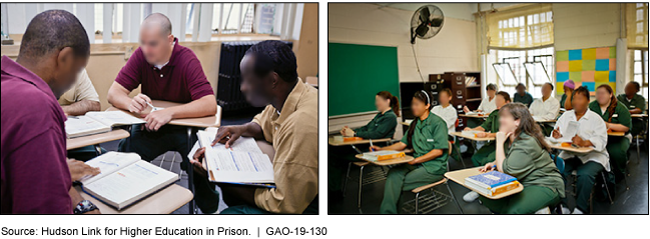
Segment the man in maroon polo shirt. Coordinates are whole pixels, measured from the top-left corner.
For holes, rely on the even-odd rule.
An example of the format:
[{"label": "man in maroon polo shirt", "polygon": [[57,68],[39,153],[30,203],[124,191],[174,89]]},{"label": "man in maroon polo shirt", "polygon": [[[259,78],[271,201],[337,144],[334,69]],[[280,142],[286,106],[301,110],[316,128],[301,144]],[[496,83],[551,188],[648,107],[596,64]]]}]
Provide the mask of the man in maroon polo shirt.
[{"label": "man in maroon polo shirt", "polygon": [[[66,135],[64,129],[65,114],[56,100],[73,85],[78,73],[86,66],[89,57],[90,45],[85,30],[75,16],[68,12],[60,10],[49,10],[36,15],[30,22],[22,39],[18,57],[15,62],[6,56],[2,56],[1,63],[1,177],[0,214],[65,214],[91,212],[98,213],[98,210],[90,210],[86,201],[71,187],[71,183],[86,175],[83,171],[90,167],[79,161],[66,159]],[[78,204],[84,204],[87,211],[74,211]]]},{"label": "man in maroon polo shirt", "polygon": [[[137,152],[145,161],[151,161],[160,155],[168,151],[176,151],[183,155],[183,162],[182,166],[185,170],[187,160],[185,156],[189,153],[186,130],[183,126],[166,125],[171,119],[203,117],[216,114],[217,105],[213,90],[209,83],[195,54],[189,49],[180,45],[178,41],[171,33],[171,23],[167,17],[159,13],[150,14],[143,22],[140,31],[140,46],[132,55],[126,64],[118,74],[108,93],[108,102],[114,106],[134,113],[145,114],[151,110],[149,105],[152,100],[161,100],[182,103],[183,105],[157,110],[146,114],[144,127],[133,127],[130,137],[120,141],[119,151],[126,152]],[[142,93],[132,98],[127,95],[140,85]],[[206,196],[209,202],[218,201],[218,194],[214,192]],[[195,180],[195,184],[200,183],[207,183],[207,180]],[[207,207],[216,209],[218,205]],[[201,200],[197,200],[197,204],[201,204]],[[198,198],[205,196],[197,194]]]}]

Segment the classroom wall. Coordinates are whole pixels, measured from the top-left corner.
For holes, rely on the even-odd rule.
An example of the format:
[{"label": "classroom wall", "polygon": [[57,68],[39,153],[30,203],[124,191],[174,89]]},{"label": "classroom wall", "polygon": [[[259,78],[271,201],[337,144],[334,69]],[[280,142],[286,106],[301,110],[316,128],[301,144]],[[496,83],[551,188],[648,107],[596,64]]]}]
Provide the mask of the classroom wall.
[{"label": "classroom wall", "polygon": [[[119,71],[126,63],[130,55],[138,47],[138,43],[115,43],[111,44],[91,44],[91,55],[87,67],[87,72],[93,84],[99,95],[102,110],[106,109],[110,106],[106,99],[108,89],[114,81]],[[207,77],[214,91],[216,92],[219,66],[219,57],[221,45],[221,41],[213,41],[211,42],[181,42],[180,44],[193,50],[202,65],[203,70]],[[315,57],[302,57],[297,59],[297,64],[305,68],[303,72],[299,72],[299,76],[304,79],[308,76],[313,76],[317,74],[318,64],[318,54],[310,53],[309,45],[317,45],[317,40],[312,40],[313,42],[302,49],[298,47],[299,41],[294,41],[294,52],[303,51],[308,55],[312,55]],[[0,55],[6,55],[15,61],[18,54],[20,45],[12,45],[10,46],[1,46],[1,50]],[[279,40],[280,37],[263,35],[241,37],[239,40],[254,40],[256,41],[270,39]],[[317,37],[309,34],[304,38],[309,39],[317,39]],[[135,89],[132,95],[139,93],[139,89]],[[317,35],[317,30],[312,33]]]},{"label": "classroom wall", "polygon": [[624,22],[622,15],[620,3],[555,3],[552,5],[553,11],[553,17],[555,42],[554,46],[556,51],[591,48],[615,46],[616,40],[622,36],[621,32]]},{"label": "classroom wall", "polygon": [[[398,46],[398,55],[399,77],[401,82],[416,82],[421,81],[416,66],[410,42],[410,21],[414,11],[398,9],[372,4],[329,4],[329,42],[349,43],[371,45]],[[478,57],[476,49],[476,27],[473,21],[459,19],[446,15],[443,28],[435,37],[425,40],[417,39],[414,47],[418,58],[423,77],[428,80],[428,74],[441,73],[448,71],[478,71]],[[471,14],[471,7],[466,9]]]}]

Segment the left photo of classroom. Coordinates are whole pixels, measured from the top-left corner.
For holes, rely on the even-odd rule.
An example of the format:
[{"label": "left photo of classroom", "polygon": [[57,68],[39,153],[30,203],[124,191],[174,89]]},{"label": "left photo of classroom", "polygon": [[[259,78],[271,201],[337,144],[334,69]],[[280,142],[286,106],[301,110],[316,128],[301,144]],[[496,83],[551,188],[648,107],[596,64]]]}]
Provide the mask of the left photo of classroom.
[{"label": "left photo of classroom", "polygon": [[319,214],[318,150],[318,28],[318,3],[1,3],[1,16],[1,175],[0,214]]}]

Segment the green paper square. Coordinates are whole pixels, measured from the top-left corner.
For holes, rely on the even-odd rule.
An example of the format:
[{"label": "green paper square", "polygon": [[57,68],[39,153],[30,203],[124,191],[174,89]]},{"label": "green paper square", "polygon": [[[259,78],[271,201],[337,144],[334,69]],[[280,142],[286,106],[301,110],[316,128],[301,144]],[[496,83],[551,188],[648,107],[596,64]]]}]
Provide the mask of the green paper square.
[{"label": "green paper square", "polygon": [[585,71],[594,71],[595,69],[595,60],[583,60],[582,63],[582,70]]},{"label": "green paper square", "polygon": [[609,50],[609,58],[611,59],[615,59],[616,57],[616,47],[610,47]]},{"label": "green paper square", "polygon": [[569,79],[573,80],[575,82],[581,82],[582,80],[582,72],[580,71],[578,72],[569,72]]},{"label": "green paper square", "polygon": [[559,51],[557,52],[556,53],[556,61],[568,61],[568,51]]}]

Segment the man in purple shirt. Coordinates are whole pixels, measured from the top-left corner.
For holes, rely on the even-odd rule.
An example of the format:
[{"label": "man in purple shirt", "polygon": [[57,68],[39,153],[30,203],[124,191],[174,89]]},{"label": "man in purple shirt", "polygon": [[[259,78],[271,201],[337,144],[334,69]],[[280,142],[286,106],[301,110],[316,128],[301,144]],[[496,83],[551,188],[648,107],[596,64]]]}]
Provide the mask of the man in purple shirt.
[{"label": "man in purple shirt", "polygon": [[[150,14],[143,22],[140,31],[140,46],[133,54],[118,74],[108,93],[108,102],[118,108],[142,115],[151,110],[149,105],[152,100],[161,100],[182,103],[182,105],[154,111],[146,114],[144,127],[133,127],[129,138],[120,141],[119,151],[126,152],[137,152],[145,161],[151,161],[160,155],[168,151],[176,151],[183,155],[182,169],[187,169],[187,160],[185,156],[189,153],[186,128],[181,126],[166,125],[173,119],[202,117],[216,114],[217,110],[216,98],[197,57],[190,49],[180,45],[178,40],[171,33],[171,23],[167,17],[159,13]],[[197,200],[197,205],[200,201],[217,202],[209,206],[199,205],[203,209],[211,208],[207,211],[217,211],[218,195],[214,191],[207,195],[197,194],[194,198],[208,197],[208,200]],[[141,93],[132,98],[127,94],[141,85]],[[199,179],[195,178],[195,184],[207,183],[206,179]]]},{"label": "man in purple shirt", "polygon": [[83,171],[90,167],[78,161],[66,159],[66,135],[64,129],[65,115],[56,100],[73,85],[78,73],[86,66],[89,57],[90,45],[85,30],[75,16],[68,12],[60,10],[49,10],[36,15],[29,24],[23,36],[18,57],[16,62],[2,55],[1,64],[1,173],[0,214],[71,214],[79,203],[86,202],[70,184],[86,175]]}]

